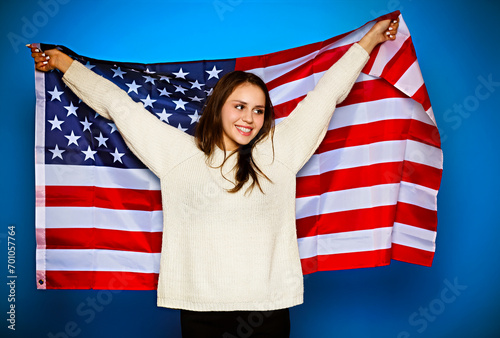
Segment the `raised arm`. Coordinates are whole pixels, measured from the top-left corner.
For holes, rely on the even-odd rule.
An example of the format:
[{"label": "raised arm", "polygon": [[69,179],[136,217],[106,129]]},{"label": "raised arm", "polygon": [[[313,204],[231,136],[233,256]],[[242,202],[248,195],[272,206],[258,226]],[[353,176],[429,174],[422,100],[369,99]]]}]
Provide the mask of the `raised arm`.
[{"label": "raised arm", "polygon": [[291,170],[298,172],[314,153],[322,141],[327,131],[330,120],[337,105],[345,99],[368,59],[371,52],[377,45],[386,41],[395,39],[399,23],[399,20],[384,20],[376,23],[370,30],[358,43],[353,45],[339,60],[326,71],[315,87],[297,106],[286,119],[276,127],[274,138],[276,154],[281,160],[289,165]]},{"label": "raised arm", "polygon": [[60,51],[54,49],[43,52],[32,46],[32,55],[35,61],[36,70],[45,71],[57,69],[64,73],[63,80],[73,92],[89,106],[103,117],[114,121],[120,133],[130,148],[139,159],[158,176],[167,171],[195,150],[192,137],[179,130],[160,121],[144,108],[142,104],[132,100],[127,93],[105,78],[96,74],[81,64]]}]

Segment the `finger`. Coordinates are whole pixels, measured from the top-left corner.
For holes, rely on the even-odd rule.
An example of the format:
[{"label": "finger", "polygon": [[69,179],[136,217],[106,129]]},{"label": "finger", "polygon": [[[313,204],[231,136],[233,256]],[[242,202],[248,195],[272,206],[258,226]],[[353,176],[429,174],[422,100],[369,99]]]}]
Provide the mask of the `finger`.
[{"label": "finger", "polygon": [[35,65],[36,67],[41,69],[46,68],[48,68],[48,63],[47,61],[43,61],[41,62],[36,62]]},{"label": "finger", "polygon": [[396,36],[396,34],[391,31],[386,31],[385,36],[387,41],[388,40],[395,40]]},{"label": "finger", "polygon": [[37,62],[42,62],[50,60],[50,57],[45,55],[46,54],[38,54],[34,56],[34,61]]}]

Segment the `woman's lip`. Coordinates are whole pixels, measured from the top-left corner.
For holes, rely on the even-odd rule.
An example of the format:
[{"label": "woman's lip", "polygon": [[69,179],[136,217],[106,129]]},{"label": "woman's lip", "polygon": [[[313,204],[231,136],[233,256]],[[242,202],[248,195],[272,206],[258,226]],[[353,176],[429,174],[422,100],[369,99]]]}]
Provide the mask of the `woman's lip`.
[{"label": "woman's lip", "polygon": [[[236,125],[235,126],[239,133],[245,136],[250,136],[251,134],[251,130],[252,132],[253,128],[244,126],[240,126]],[[250,131],[246,132],[240,129],[241,128],[250,129]]]}]

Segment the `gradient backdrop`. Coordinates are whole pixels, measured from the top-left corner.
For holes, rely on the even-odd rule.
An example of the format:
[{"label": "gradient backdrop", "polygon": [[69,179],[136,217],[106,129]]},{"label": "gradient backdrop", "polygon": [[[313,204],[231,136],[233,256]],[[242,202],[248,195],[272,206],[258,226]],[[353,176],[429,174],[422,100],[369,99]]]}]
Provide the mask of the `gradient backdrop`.
[{"label": "gradient backdrop", "polygon": [[[33,63],[23,41],[63,44],[84,55],[117,61],[160,62],[223,58],[264,54],[323,40],[353,29],[384,13],[399,9],[410,29],[442,137],[445,162],[442,186],[438,197],[439,217],[437,247],[434,264],[431,268],[396,262],[387,267],[316,273],[305,278],[305,304],[291,309],[293,337],[500,337],[499,197],[498,166],[500,162],[497,139],[499,132],[500,67],[498,61],[500,3],[493,1],[420,1],[414,0],[348,1],[270,1],[258,0],[143,1],[20,0],[0,3],[0,34],[2,79],[0,83],[2,156],[0,251],[0,337],[179,337],[179,311],[156,307],[155,291],[36,290],[35,271],[34,200],[34,119],[35,103]],[[16,331],[8,330],[7,225],[16,225]],[[30,31],[25,27],[29,22],[38,24]],[[12,42],[13,33],[21,40]]]}]

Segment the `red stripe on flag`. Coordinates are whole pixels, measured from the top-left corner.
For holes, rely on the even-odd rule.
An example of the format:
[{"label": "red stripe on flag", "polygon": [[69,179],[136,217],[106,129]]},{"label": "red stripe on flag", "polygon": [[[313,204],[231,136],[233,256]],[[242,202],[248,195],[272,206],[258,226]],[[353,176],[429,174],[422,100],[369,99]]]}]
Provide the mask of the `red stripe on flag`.
[{"label": "red stripe on flag", "polygon": [[366,64],[362,70],[362,73],[366,74],[370,74],[371,70],[379,52],[381,44],[379,44],[374,48],[370,54],[370,58],[368,60]]},{"label": "red stripe on flag", "polygon": [[95,289],[118,290],[155,290],[157,287],[158,274],[154,273],[117,272],[99,271],[46,271],[46,280],[36,282],[45,284],[47,289]]},{"label": "red stripe on flag", "polygon": [[292,69],[290,71],[275,79],[266,83],[268,90],[271,90],[282,85],[290,83],[297,80],[302,79],[317,73],[325,72],[345,54],[352,44],[326,51],[318,55],[313,59],[309,60],[300,66]]},{"label": "red stripe on flag", "polygon": [[322,173],[320,175],[297,177],[296,198],[319,195],[328,192],[383,184],[398,183],[401,181],[401,175],[403,162],[389,162],[385,163],[381,163],[365,166],[343,169],[334,170]]},{"label": "red stripe on flag", "polygon": [[353,231],[374,229],[382,227],[392,227],[394,222],[394,214],[396,209],[396,205],[390,205],[386,206],[382,206],[365,209],[350,210],[313,216],[302,218],[296,220],[297,234],[298,238],[327,234]]},{"label": "red stripe on flag", "polygon": [[383,266],[390,264],[391,256],[391,249],[384,249],[380,250],[337,254],[319,256],[303,259],[301,259],[303,274],[313,273],[319,271],[339,270],[361,268]]},{"label": "red stripe on flag", "polygon": [[146,190],[113,188],[106,188],[90,186],[46,186],[46,207],[95,207],[124,210],[133,210],[154,211],[161,210],[161,194],[159,190]]},{"label": "red stripe on flag", "polygon": [[235,70],[242,70],[244,71],[259,68],[269,67],[292,61],[318,51],[319,50],[343,38],[352,32],[348,32],[341,35],[331,38],[327,40],[293,48],[281,51],[258,56],[242,57],[236,59]]},{"label": "red stripe on flag", "polygon": [[[338,107],[367,102],[391,98],[405,98],[409,97],[382,79],[376,79],[374,80],[369,80],[355,83],[350,93],[343,102],[336,106]],[[275,118],[282,118],[288,116],[295,108],[299,102],[305,98],[305,95],[274,106],[275,114]]]},{"label": "red stripe on flag", "polygon": [[302,96],[294,99],[275,106],[274,107],[275,118],[283,118],[288,116],[298,104],[299,103],[305,98],[305,95]]},{"label": "red stripe on flag", "polygon": [[425,111],[432,107],[430,101],[426,87],[424,83],[413,95],[412,98],[413,99],[421,104]]},{"label": "red stripe on flag", "polygon": [[[412,121],[408,137],[408,139],[424,143],[428,145],[433,146],[440,149],[440,142],[438,129],[433,125],[428,124],[417,120],[412,120]],[[436,135],[438,136],[436,139]]]},{"label": "red stripe on flag", "polygon": [[[408,96],[400,91],[389,83],[382,79],[375,79],[355,83],[351,91],[344,101],[336,106],[339,107],[350,105],[391,98],[408,98]],[[288,116],[298,104],[305,96],[306,95],[296,98],[278,105],[274,105],[275,114],[275,118],[280,118]]]},{"label": "red stripe on flag", "polygon": [[385,66],[380,77],[386,80],[390,83],[394,85],[408,69],[417,59],[416,53],[413,47],[412,40],[409,36],[398,51],[392,58]]},{"label": "red stripe on flag", "polygon": [[400,202],[398,202],[397,207],[397,211],[395,221],[396,222],[413,226],[432,231],[436,231],[437,227],[437,211],[433,210],[426,209],[416,205]]},{"label": "red stripe on flag", "polygon": [[405,161],[402,170],[402,181],[416,184],[430,188],[436,190],[438,190],[440,186],[442,173],[442,169],[437,168],[414,162],[409,161]]},{"label": "red stripe on flag", "polygon": [[409,263],[421,265],[431,267],[434,256],[434,252],[431,252],[415,248],[397,244],[393,243],[392,248],[392,259]]},{"label": "red stripe on flag", "polygon": [[345,106],[353,104],[362,103],[372,101],[380,100],[390,98],[404,98],[409,97],[386,81],[382,79],[373,79],[375,80],[370,80],[358,82],[355,83],[346,99],[341,103],[337,107]]},{"label": "red stripe on flag", "polygon": [[152,253],[161,253],[162,232],[151,232],[127,231],[92,228],[47,228],[38,230],[45,231],[46,239],[46,249],[102,249],[117,250]]},{"label": "red stripe on flag", "polygon": [[435,146],[437,145],[430,143],[435,141],[429,134],[436,127],[415,120],[403,119],[392,119],[373,122],[365,124],[347,126],[328,131],[323,141],[318,148],[315,153],[319,154],[341,148],[348,147],[359,146],[378,142],[389,141],[404,140],[408,139]]}]

